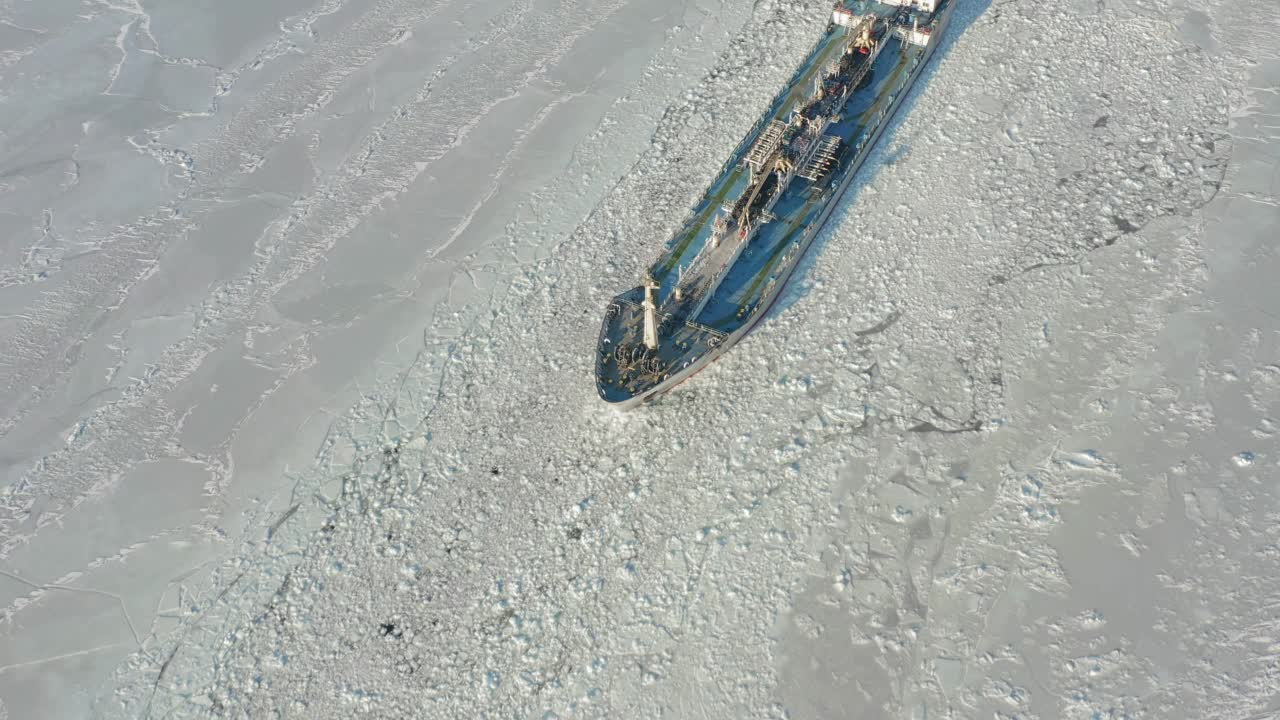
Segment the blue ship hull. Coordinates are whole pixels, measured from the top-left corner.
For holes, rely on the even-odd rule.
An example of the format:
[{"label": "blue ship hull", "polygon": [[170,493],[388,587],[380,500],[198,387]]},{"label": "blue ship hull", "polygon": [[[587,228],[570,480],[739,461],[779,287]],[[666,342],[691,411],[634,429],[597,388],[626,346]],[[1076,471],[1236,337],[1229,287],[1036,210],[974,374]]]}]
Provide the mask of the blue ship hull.
[{"label": "blue ship hull", "polygon": [[771,306],[939,44],[948,25],[955,0],[946,0],[926,10],[855,0],[838,3],[833,22],[788,85],[740,145],[679,232],[668,243],[640,286],[616,296],[606,310],[596,360],[596,385],[602,400],[625,408],[654,399],[716,359],[746,334]]}]

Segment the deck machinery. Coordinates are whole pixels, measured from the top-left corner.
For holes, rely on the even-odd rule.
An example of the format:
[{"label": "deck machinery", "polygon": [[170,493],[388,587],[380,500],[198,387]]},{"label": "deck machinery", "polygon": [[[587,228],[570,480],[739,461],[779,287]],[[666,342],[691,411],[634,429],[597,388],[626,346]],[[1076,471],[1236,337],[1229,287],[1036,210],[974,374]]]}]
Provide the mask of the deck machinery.
[{"label": "deck machinery", "polygon": [[600,331],[596,365],[597,390],[603,400],[625,407],[654,399],[715,359],[749,331],[774,300],[932,54],[948,24],[954,0],[842,0],[834,7],[828,28],[800,68],[745,139],[638,286],[612,299]]}]

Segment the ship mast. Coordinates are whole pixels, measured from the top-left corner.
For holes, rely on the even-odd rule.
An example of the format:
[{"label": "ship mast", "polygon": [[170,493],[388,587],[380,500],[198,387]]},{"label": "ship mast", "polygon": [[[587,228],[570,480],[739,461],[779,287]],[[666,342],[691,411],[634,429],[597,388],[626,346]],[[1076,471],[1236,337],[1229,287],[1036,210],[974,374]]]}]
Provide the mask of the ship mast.
[{"label": "ship mast", "polygon": [[651,350],[656,350],[658,346],[657,321],[656,314],[656,304],[654,298],[654,291],[658,289],[659,285],[652,275],[647,275],[644,281],[645,298],[643,302],[644,318],[644,345]]}]

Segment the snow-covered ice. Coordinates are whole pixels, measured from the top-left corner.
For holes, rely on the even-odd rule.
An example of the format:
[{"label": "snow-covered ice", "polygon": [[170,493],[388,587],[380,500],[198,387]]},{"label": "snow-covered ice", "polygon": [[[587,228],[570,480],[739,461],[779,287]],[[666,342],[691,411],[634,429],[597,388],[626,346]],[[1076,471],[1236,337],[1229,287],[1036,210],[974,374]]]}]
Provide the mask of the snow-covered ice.
[{"label": "snow-covered ice", "polygon": [[635,279],[823,28],[828,1],[291,0],[273,3],[52,0],[0,5],[0,717],[785,717],[1262,718],[1280,715],[1280,265],[1280,23],[1266,3],[961,1],[950,36],[779,304],[756,331],[715,365],[652,406],[620,415],[596,400],[590,361],[604,303]]}]

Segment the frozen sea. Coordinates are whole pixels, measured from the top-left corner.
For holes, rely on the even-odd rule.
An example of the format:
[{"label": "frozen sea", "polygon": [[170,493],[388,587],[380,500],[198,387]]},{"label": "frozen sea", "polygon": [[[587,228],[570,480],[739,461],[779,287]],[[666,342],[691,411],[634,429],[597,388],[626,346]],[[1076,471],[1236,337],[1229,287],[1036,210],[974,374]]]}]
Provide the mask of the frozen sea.
[{"label": "frozen sea", "polygon": [[1280,208],[1280,23],[1271,0],[960,0],[951,32],[781,301],[756,331],[715,365],[652,406],[621,415],[597,400],[591,374],[596,333],[607,300],[634,282],[826,25],[827,0],[277,0],[0,0],[0,719],[105,717],[754,718],[1280,718]]}]

